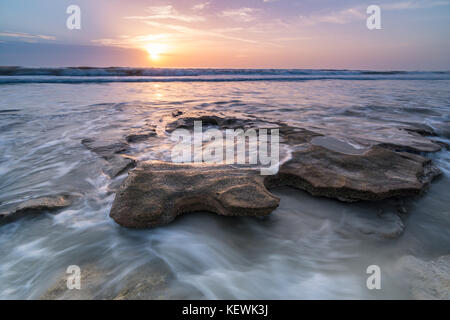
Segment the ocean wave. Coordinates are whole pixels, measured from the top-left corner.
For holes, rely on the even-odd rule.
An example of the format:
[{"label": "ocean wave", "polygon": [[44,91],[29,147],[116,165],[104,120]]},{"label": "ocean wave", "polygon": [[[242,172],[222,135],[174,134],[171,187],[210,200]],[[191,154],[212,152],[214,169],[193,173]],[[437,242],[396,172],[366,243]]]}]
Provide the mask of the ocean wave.
[{"label": "ocean wave", "polygon": [[239,75],[193,76],[132,76],[128,77],[112,76],[105,76],[101,77],[97,76],[0,76],[0,84],[49,83],[73,84],[92,83],[107,83],[120,82],[124,83],[167,82],[242,82],[271,81],[288,82],[301,81],[324,80],[351,80],[355,81],[368,80],[450,80],[450,74],[418,75],[403,74],[393,75],[385,75],[381,74],[369,75],[360,74],[362,75],[305,75],[301,76],[297,75],[287,76],[266,76],[262,75],[248,76]]},{"label": "ocean wave", "polygon": [[415,71],[411,72],[403,71],[381,71],[359,70],[308,69],[217,69],[183,68],[136,68],[114,67],[103,68],[87,67],[46,68],[35,68],[8,66],[0,67],[0,76],[47,76],[70,77],[172,77],[193,76],[197,77],[202,76],[332,76],[371,75],[430,75],[443,74],[450,75],[450,71],[426,72]]}]

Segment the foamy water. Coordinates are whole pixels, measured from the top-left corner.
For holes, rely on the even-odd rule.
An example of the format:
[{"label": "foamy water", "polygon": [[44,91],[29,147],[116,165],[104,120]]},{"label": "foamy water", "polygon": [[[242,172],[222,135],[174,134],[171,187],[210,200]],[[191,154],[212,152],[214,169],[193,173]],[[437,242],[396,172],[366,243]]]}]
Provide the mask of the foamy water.
[{"label": "foamy water", "polygon": [[[319,74],[327,79],[307,81],[311,74],[269,72],[265,75],[251,73],[235,75],[228,71],[197,75],[193,74],[162,74],[157,76],[170,78],[183,77],[231,77],[228,82],[206,81],[155,81],[155,75],[136,75],[147,80],[139,84],[125,75],[72,74],[52,75],[1,74],[0,94],[0,206],[39,196],[64,192],[81,193],[84,198],[56,214],[45,214],[0,226],[0,298],[39,298],[63,276],[68,265],[97,269],[102,279],[95,288],[94,297],[113,297],[130,283],[130,276],[144,279],[157,270],[167,275],[166,282],[160,290],[163,298],[297,299],[322,298],[336,299],[369,298],[411,298],[407,281],[395,267],[395,262],[405,254],[427,259],[450,253],[449,152],[445,150],[431,156],[444,173],[424,196],[410,201],[410,213],[397,222],[379,212],[389,210],[384,204],[344,204],[336,201],[312,197],[298,190],[278,189],[273,192],[282,199],[280,207],[267,219],[221,217],[208,213],[199,213],[182,216],[169,226],[148,230],[128,230],[117,225],[107,216],[115,196],[107,188],[113,181],[102,172],[103,160],[80,144],[82,139],[97,136],[122,137],[130,128],[150,124],[158,128],[158,138],[132,145],[130,154],[141,160],[155,159],[169,160],[171,143],[168,135],[162,129],[167,122],[173,121],[172,112],[179,110],[187,114],[202,111],[233,117],[250,116],[283,121],[315,130],[361,149],[360,136],[388,138],[392,128],[412,124],[426,124],[441,135],[434,138],[448,143],[450,112],[450,81],[447,74],[337,74]],[[382,272],[382,291],[366,289],[366,267],[372,264],[380,265]],[[404,234],[392,239],[377,235],[376,231],[395,227],[396,223],[405,224]],[[109,81],[79,81],[99,76]],[[263,76],[295,78],[269,81]],[[23,83],[16,83],[20,77],[32,77]],[[334,79],[337,77],[361,77],[361,79]],[[247,81],[249,76],[258,77],[258,81]],[[53,84],[45,82],[79,82]]]}]

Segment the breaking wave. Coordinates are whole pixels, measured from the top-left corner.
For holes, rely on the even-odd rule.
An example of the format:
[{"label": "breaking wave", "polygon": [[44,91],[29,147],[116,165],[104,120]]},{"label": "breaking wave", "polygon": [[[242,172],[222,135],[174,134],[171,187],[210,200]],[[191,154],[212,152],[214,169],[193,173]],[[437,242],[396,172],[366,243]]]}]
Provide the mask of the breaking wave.
[{"label": "breaking wave", "polygon": [[436,71],[432,72],[416,71],[379,71],[357,70],[340,70],[322,69],[318,70],[308,69],[226,69],[172,68],[127,68],[115,67],[103,68],[83,67],[49,68],[5,67],[0,67],[0,84],[11,83],[80,83],[91,82],[95,83],[110,82],[186,82],[197,81],[201,82],[228,81],[284,81],[329,80],[422,80],[426,79],[435,80],[450,80],[450,71]]}]

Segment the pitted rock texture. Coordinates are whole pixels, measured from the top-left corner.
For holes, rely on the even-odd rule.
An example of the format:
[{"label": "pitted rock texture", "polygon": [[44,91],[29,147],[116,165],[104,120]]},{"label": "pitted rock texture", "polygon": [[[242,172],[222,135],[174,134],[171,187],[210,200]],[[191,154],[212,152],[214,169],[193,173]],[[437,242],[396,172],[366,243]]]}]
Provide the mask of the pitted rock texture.
[{"label": "pitted rock texture", "polygon": [[419,300],[450,300],[450,255],[446,255],[431,261],[424,261],[412,256],[404,256],[398,261],[396,265],[402,276],[406,275],[409,281],[409,285],[413,298]]},{"label": "pitted rock texture", "polygon": [[[130,173],[116,195],[110,215],[120,225],[133,228],[153,227],[169,223],[177,216],[183,213],[195,211],[209,211],[228,216],[265,216],[276,208],[279,200],[266,189],[281,186],[288,186],[306,191],[315,196],[321,196],[348,202],[365,200],[370,201],[413,196],[420,194],[434,178],[440,174],[440,170],[433,166],[430,160],[420,155],[401,151],[437,151],[440,147],[415,131],[413,127],[393,129],[397,136],[396,142],[390,143],[384,138],[365,140],[364,148],[358,150],[349,143],[307,129],[274,122],[250,118],[235,118],[201,113],[194,116],[177,115],[176,119],[166,125],[166,131],[171,132],[177,128],[192,129],[195,121],[202,121],[202,125],[215,126],[221,129],[259,129],[279,128],[281,142],[293,146],[296,151],[292,153],[292,159],[282,165],[275,176],[260,176],[259,171],[248,167],[197,165],[186,165],[152,161],[143,163]],[[119,145],[113,144],[105,149],[115,152],[121,149]],[[416,128],[420,132],[425,132],[423,128]]]},{"label": "pitted rock texture", "polygon": [[264,186],[264,177],[260,175],[258,170],[243,168],[235,168],[228,166],[211,166],[175,164],[156,161],[150,161],[139,164],[137,168],[131,171],[128,177],[117,193],[111,210],[110,215],[118,224],[131,228],[142,228],[159,226],[169,223],[182,213],[198,211],[208,211],[227,216],[265,216],[271,213],[279,204],[279,199],[270,193]]},{"label": "pitted rock texture", "polygon": [[276,176],[260,176],[258,170],[248,168],[227,166],[185,165],[153,161],[141,163],[136,169],[132,170],[116,195],[110,215],[116,222],[125,227],[138,228],[152,227],[167,224],[183,213],[197,211],[208,211],[227,216],[266,216],[278,206],[278,200],[265,187],[288,186],[307,191],[313,195],[338,199],[347,202],[363,200],[380,200],[393,197],[413,196],[419,194],[435,176],[439,174],[439,170],[433,167],[430,161],[418,155],[406,153],[399,153],[376,146],[362,155],[350,155],[332,151],[320,146],[312,146],[306,150],[293,153],[293,158],[282,166]]},{"label": "pitted rock texture", "polygon": [[322,196],[348,202],[363,200],[381,200],[393,197],[405,197],[418,195],[433,179],[440,174],[439,169],[433,166],[430,160],[418,155],[400,152],[396,152],[377,146],[360,155],[345,154],[330,150],[321,146],[314,145],[303,151],[297,151],[292,154],[292,159],[281,166],[278,175],[267,178],[269,186],[283,185],[305,190],[315,196]]}]

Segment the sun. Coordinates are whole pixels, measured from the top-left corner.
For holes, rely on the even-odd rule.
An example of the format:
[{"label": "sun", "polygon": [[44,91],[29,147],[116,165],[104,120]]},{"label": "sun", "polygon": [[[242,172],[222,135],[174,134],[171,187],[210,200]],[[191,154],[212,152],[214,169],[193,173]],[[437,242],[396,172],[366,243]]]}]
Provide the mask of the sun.
[{"label": "sun", "polygon": [[145,50],[148,52],[150,59],[155,61],[160,59],[162,54],[166,53],[168,48],[167,45],[160,43],[152,43],[145,46]]}]

